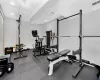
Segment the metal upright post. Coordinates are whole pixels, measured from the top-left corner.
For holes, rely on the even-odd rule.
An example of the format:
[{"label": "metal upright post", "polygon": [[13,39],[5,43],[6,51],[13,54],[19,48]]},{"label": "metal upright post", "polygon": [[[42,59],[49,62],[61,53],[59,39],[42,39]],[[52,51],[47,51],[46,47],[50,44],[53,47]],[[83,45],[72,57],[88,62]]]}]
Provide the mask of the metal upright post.
[{"label": "metal upright post", "polygon": [[15,58],[14,59],[14,60],[22,58],[27,57],[27,55],[23,55],[23,49],[21,47],[22,45],[20,43],[20,29],[21,19],[21,15],[20,15],[18,20],[16,20],[18,23],[18,47],[19,49],[18,50],[19,54],[20,55]]},{"label": "metal upright post", "polygon": [[59,52],[59,20],[57,18],[57,37],[58,35],[57,40],[57,52]]},{"label": "metal upright post", "polygon": [[75,74],[72,75],[73,78],[76,78],[84,67],[84,64],[82,64],[82,37],[83,39],[82,30],[82,10],[80,10],[80,16],[79,14],[80,19],[79,24],[80,22],[79,35],[79,47],[80,51],[79,56],[80,60],[79,61],[79,66],[75,73]]},{"label": "metal upright post", "polygon": [[20,21],[21,17],[21,14],[18,21],[18,39],[19,51],[20,54],[20,47],[21,49],[20,40],[20,25],[21,21],[20,23],[21,19]]},{"label": "metal upright post", "polygon": [[18,40],[19,50],[20,48],[20,23],[17,24],[19,24],[18,27]]},{"label": "metal upright post", "polygon": [[80,10],[80,30],[79,34],[80,44],[79,42],[80,45],[79,47],[80,51],[80,55],[79,53],[80,59],[80,65],[82,65],[82,37],[83,39],[82,34],[82,10]]}]

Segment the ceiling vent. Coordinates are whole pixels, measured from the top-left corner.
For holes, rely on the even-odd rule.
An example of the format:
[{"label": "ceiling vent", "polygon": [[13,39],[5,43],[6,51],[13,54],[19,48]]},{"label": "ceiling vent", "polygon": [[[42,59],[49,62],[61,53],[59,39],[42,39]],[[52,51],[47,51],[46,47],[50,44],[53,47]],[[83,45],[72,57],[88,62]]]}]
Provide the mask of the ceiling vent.
[{"label": "ceiling vent", "polygon": [[92,2],[92,6],[94,6],[98,4],[100,4],[100,0],[97,1],[93,3]]},{"label": "ceiling vent", "polygon": [[58,20],[65,18],[64,16],[60,16],[56,19],[60,19]]}]

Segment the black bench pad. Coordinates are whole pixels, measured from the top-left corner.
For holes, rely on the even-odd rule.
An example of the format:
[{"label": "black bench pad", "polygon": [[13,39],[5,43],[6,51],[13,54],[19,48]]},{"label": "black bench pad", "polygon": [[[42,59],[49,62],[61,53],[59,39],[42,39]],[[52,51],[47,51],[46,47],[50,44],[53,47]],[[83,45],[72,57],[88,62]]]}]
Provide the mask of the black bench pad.
[{"label": "black bench pad", "polygon": [[62,51],[61,51],[58,53],[49,55],[47,58],[48,61],[53,61],[57,59],[62,56],[65,56],[71,51],[67,49]]},{"label": "black bench pad", "polygon": [[65,49],[67,50],[60,51],[58,54],[62,56],[66,56],[70,51],[69,49]]},{"label": "black bench pad", "polygon": [[59,58],[61,56],[58,54],[52,54],[48,56],[47,59],[49,61],[53,61]]}]

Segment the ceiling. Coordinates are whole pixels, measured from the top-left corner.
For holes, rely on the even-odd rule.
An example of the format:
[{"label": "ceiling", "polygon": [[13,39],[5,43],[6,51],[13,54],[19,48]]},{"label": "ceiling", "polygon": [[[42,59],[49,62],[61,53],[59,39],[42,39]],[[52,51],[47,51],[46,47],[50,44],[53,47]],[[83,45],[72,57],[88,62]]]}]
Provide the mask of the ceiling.
[{"label": "ceiling", "polygon": [[30,22],[33,24],[42,24],[52,20],[61,16],[66,17],[75,13],[79,12],[80,9],[82,9],[84,13],[87,12],[92,11],[95,7],[99,6],[98,8],[100,8],[100,7],[99,5],[93,6],[92,5],[93,1],[94,2],[98,0],[0,0],[0,3],[2,7],[4,13],[6,17],[8,17],[14,19],[18,19],[20,13],[22,16],[22,20]]},{"label": "ceiling", "polygon": [[[34,16],[30,18],[30,22],[34,24],[34,23],[38,24],[42,24],[52,20],[60,16],[62,16],[58,11],[58,5],[59,1],[62,1],[60,0],[49,0],[41,9],[37,11],[37,12]],[[37,16],[38,16],[38,17],[37,18]]]},{"label": "ceiling", "polygon": [[1,5],[5,16],[10,18],[17,19],[18,19],[19,14],[23,15],[22,16],[22,19],[25,21],[30,21],[30,19],[41,7],[42,9],[42,6],[49,0],[0,0],[0,3]]}]

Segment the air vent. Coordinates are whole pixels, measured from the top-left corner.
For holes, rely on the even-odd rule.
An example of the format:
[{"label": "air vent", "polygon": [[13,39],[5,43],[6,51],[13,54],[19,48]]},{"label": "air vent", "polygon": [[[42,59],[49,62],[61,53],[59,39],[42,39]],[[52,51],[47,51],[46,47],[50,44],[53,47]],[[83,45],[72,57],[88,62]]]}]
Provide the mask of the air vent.
[{"label": "air vent", "polygon": [[91,4],[94,6],[98,4],[100,4],[100,0],[98,1],[97,1]]}]

